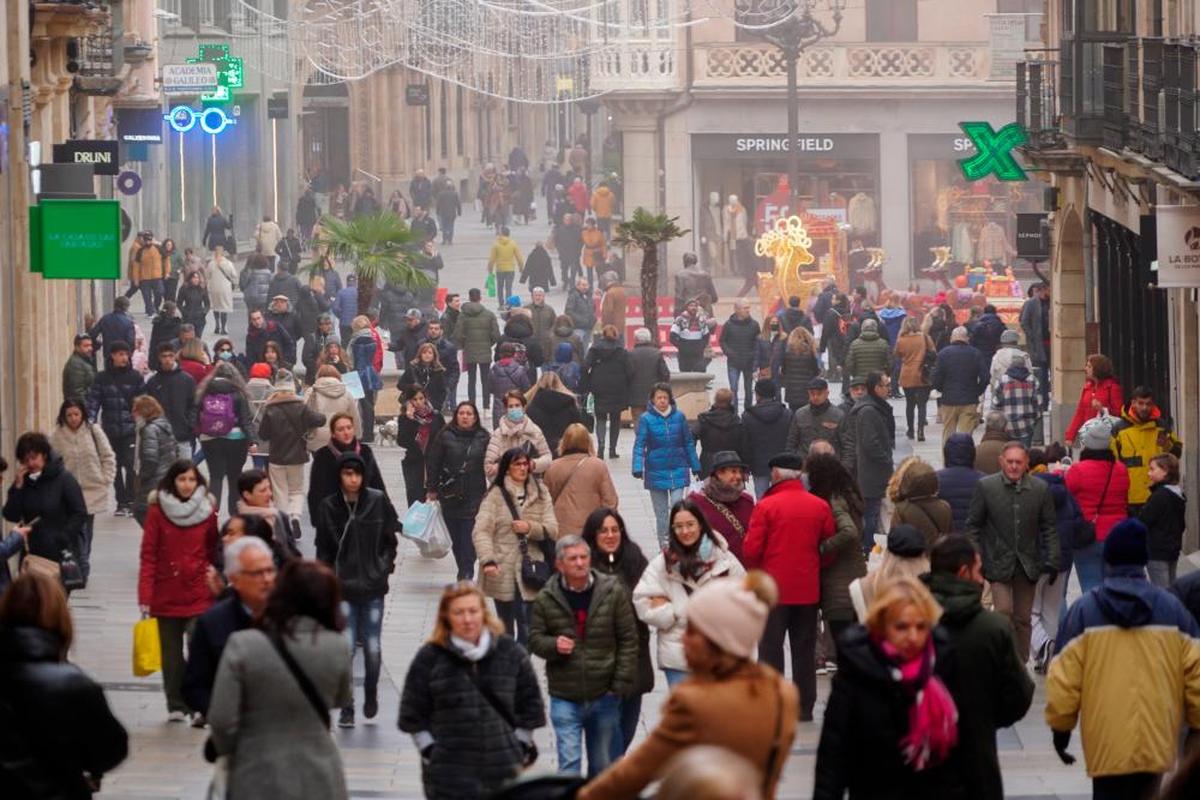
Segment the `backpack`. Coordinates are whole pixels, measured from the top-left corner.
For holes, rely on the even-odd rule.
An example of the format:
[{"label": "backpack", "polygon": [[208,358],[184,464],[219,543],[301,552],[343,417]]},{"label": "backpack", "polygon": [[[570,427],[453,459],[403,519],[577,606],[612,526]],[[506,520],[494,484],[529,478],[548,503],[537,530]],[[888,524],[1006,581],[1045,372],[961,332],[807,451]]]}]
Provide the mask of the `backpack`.
[{"label": "backpack", "polygon": [[581,369],[579,365],[573,361],[565,364],[556,364],[551,366],[550,369],[558,374],[564,385],[573,392],[577,392],[578,390],[581,378]]},{"label": "backpack", "polygon": [[228,435],[233,428],[237,427],[238,423],[233,394],[210,393],[205,395],[201,403],[199,418],[199,432],[203,435],[215,437],[222,437]]}]

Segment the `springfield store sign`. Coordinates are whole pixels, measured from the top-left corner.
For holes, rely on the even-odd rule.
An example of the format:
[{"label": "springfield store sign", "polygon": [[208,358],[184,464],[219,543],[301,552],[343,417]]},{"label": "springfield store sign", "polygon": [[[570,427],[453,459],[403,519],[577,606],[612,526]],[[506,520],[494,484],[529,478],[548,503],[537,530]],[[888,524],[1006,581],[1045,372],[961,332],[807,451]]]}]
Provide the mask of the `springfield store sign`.
[{"label": "springfield store sign", "polygon": [[1200,206],[1159,206],[1156,211],[1157,226],[1158,288],[1189,288],[1200,287]]},{"label": "springfield store sign", "polygon": [[[692,137],[693,158],[706,159],[756,158],[785,156],[790,152],[789,137],[785,134],[697,134]],[[796,140],[796,148],[801,158],[863,158],[874,159],[878,157],[878,136],[870,134],[800,134]]]}]

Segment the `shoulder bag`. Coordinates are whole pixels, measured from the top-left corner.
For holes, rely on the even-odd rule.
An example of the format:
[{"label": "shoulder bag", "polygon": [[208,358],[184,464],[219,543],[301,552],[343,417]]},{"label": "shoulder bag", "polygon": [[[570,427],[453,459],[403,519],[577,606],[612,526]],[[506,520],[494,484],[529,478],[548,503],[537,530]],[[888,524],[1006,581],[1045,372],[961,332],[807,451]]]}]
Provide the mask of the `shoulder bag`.
[{"label": "shoulder bag", "polygon": [[729,509],[727,506],[714,498],[705,495],[705,497],[710,503],[726,520],[732,527],[735,532],[740,536],[744,536],[746,531],[743,525]]},{"label": "shoulder bag", "polygon": [[937,352],[930,338],[927,334],[924,338],[925,350],[922,359],[920,374],[922,383],[927,386],[931,385],[933,373],[936,367],[937,359]]},{"label": "shoulder bag", "polygon": [[1079,549],[1090,546],[1097,541],[1097,524],[1101,509],[1109,488],[1116,461],[1114,460],[1110,465],[1110,469],[1102,492],[1098,499],[1095,513],[1090,520],[1084,520],[1077,525],[1075,540],[1072,543],[1072,549]]},{"label": "shoulder bag", "polygon": [[330,713],[314,684],[289,652],[278,633],[266,634],[287,668],[299,685],[301,690],[326,729],[329,729],[331,721]]},{"label": "shoulder bag", "polygon": [[[515,732],[520,726],[517,720],[509,710],[490,689],[480,682],[476,662],[465,669],[467,679],[481,696],[503,720],[515,737]],[[529,767],[536,761],[538,754],[536,746],[522,744],[522,767]]]},{"label": "shoulder bag", "polygon": [[[540,543],[543,555],[543,561],[538,561],[531,558],[529,550],[528,536],[515,534],[517,538],[521,559],[520,581],[529,589],[535,591],[540,591],[550,579],[552,572],[552,560],[546,556],[545,543]],[[520,516],[515,504],[506,491],[499,489],[514,521],[520,520]]]},{"label": "shoulder bag", "polygon": [[471,456],[472,449],[475,443],[475,437],[472,436],[460,467],[457,472],[453,472],[442,466],[436,487],[438,499],[442,501],[451,501],[463,499],[466,495],[466,475]]}]

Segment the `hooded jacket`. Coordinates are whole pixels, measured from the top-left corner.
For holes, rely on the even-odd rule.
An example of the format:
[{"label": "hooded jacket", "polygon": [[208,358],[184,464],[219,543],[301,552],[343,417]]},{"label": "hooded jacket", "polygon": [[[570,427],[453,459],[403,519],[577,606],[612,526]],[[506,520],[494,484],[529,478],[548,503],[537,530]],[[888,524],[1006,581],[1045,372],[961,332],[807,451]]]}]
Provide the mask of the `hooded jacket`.
[{"label": "hooded jacket", "polygon": [[756,351],[756,344],[761,332],[760,324],[750,316],[741,319],[733,313],[722,327],[719,337],[719,343],[730,367],[743,371],[753,369]]},{"label": "hooded jacket", "polygon": [[194,503],[208,503],[209,513],[199,521],[190,523],[173,519],[163,501],[173,500],[176,505],[184,502],[173,498],[160,498],[158,491],[150,494],[142,534],[138,588],[138,604],[149,607],[151,615],[156,617],[183,618],[198,616],[212,605],[213,597],[206,580],[207,568],[217,562],[220,543],[216,511],[211,497],[203,487],[198,487],[199,499],[193,495]]},{"label": "hooded jacket", "polygon": [[61,563],[63,550],[77,551],[81,528],[88,513],[82,491],[77,481],[66,469],[62,457],[52,450],[45,466],[36,480],[27,476],[20,486],[10,483],[3,511],[4,519],[14,523],[28,523],[36,520],[28,539],[28,552]]},{"label": "hooded jacket", "polygon": [[177,442],[186,442],[194,439],[193,422],[195,418],[196,393],[196,381],[177,366],[169,371],[158,371],[146,382],[145,391],[160,403]]},{"label": "hooded jacket", "polygon": [[930,465],[917,461],[911,461],[902,468],[897,496],[894,501],[891,525],[908,524],[917,528],[924,537],[928,551],[938,540],[952,531],[953,517],[949,503],[938,498],[938,483],[936,474]]},{"label": "hooded jacket", "polygon": [[958,433],[950,436],[943,446],[944,463],[945,467],[936,473],[938,487],[937,496],[949,504],[952,516],[952,532],[960,533],[963,531],[975,485],[986,475],[974,467],[975,459],[975,445],[970,434]]},{"label": "hooded jacket", "polygon": [[1148,473],[1149,461],[1155,455],[1170,452],[1180,457],[1183,445],[1171,430],[1170,421],[1164,418],[1159,408],[1154,406],[1147,421],[1141,422],[1128,406],[1122,412],[1120,421],[1113,428],[1112,450],[1119,460],[1126,466],[1129,476],[1128,504],[1137,506],[1147,502],[1151,489]]},{"label": "hooded jacket", "polygon": [[886,306],[878,310],[877,315],[881,324],[882,332],[891,347],[895,347],[900,337],[900,332],[904,319],[908,316],[904,308]]},{"label": "hooded jacket", "polygon": [[488,263],[489,269],[493,269],[498,272],[514,272],[522,266],[523,259],[519,248],[510,237],[501,235],[495,240],[491,247]]},{"label": "hooded jacket", "polygon": [[670,381],[670,371],[659,347],[651,342],[635,344],[629,355],[631,371],[628,393],[630,406],[639,409],[650,399],[651,390],[656,383]]},{"label": "hooded jacket", "polygon": [[308,507],[310,520],[314,523],[319,519],[319,508],[322,501],[328,497],[340,492],[340,475],[338,460],[342,453],[352,450],[364,461],[364,487],[375,489],[388,494],[371,447],[367,444],[359,442],[357,438],[347,449],[331,441],[324,447],[313,452],[306,499]]},{"label": "hooded jacket", "polygon": [[467,364],[489,364],[492,359],[492,348],[500,340],[500,332],[497,319],[494,313],[478,302],[469,301],[463,304],[454,327],[454,341],[463,354]]},{"label": "hooded jacket", "polygon": [[399,523],[396,512],[383,491],[365,487],[352,505],[340,489],[324,499],[318,509],[315,544],[318,559],[330,565],[337,575],[344,597],[351,602],[360,602],[383,597],[388,592],[388,578],[394,570],[398,544],[396,533]]},{"label": "hooded jacket", "polygon": [[551,454],[557,456],[562,435],[570,424],[583,422],[583,417],[575,396],[547,388],[539,388],[526,409],[526,414],[542,431]]},{"label": "hooded jacket", "polygon": [[63,399],[84,399],[97,374],[96,367],[92,361],[76,352],[72,352],[63,368],[62,378]]},{"label": "hooded jacket", "polygon": [[304,400],[291,391],[277,391],[266,402],[259,425],[258,435],[269,443],[269,463],[280,465],[303,465],[309,461],[309,453],[306,444],[307,437],[313,430],[326,424],[326,416],[306,406]]},{"label": "hooded jacket", "polygon": [[257,269],[246,266],[239,278],[239,287],[243,292],[246,303],[249,308],[264,308],[270,296],[269,288],[273,277],[271,270],[265,267]]},{"label": "hooded jacket", "polygon": [[970,342],[989,363],[1000,345],[1000,339],[1007,328],[1006,324],[995,313],[983,313],[975,323],[971,331]]},{"label": "hooded jacket", "polygon": [[557,354],[562,344],[567,344],[571,347],[573,360],[582,367],[583,361],[583,347],[580,339],[570,324],[568,317],[566,324],[556,324],[551,331],[550,342],[557,359]]},{"label": "hooded jacket", "polygon": [[1142,772],[1162,774],[1176,765],[1180,727],[1200,729],[1200,626],[1175,595],[1150,584],[1140,566],[1110,567],[1101,587],[1084,594],[1063,617],[1056,642],[1056,653],[1047,673],[1045,721],[1053,731],[1070,731],[1079,723],[1088,776],[1093,778]]},{"label": "hooded jacket", "polygon": [[700,472],[697,478],[704,479],[710,475],[712,459],[718,451],[735,451],[744,462],[747,450],[745,438],[745,430],[742,421],[732,408],[714,406],[699,414],[693,428],[693,435],[700,447]]},{"label": "hooded jacket", "polygon": [[639,419],[634,443],[632,471],[635,478],[643,478],[645,489],[664,490],[685,488],[689,482],[689,473],[700,473],[701,466],[696,454],[693,436],[685,415],[677,409],[673,400],[670,409],[665,416],[657,411],[651,401]]},{"label": "hooded jacket", "polygon": [[995,391],[994,395],[993,406],[1006,415],[1009,425],[1009,433],[1011,437],[1019,439],[1032,433],[1041,417],[1038,379],[1025,366],[1011,366]]},{"label": "hooded jacket", "polygon": [[1056,516],[1056,526],[1060,547],[1060,558],[1058,567],[1060,574],[1070,570],[1073,560],[1073,551],[1084,519],[1078,505],[1067,488],[1063,475],[1057,472],[1041,471],[1034,475],[1049,486],[1053,498]]},{"label": "hooded jacket", "polygon": [[1149,498],[1140,511],[1138,517],[1148,528],[1148,542],[1150,559],[1175,563],[1180,556],[1182,537],[1186,527],[1186,499],[1180,486],[1173,484],[1160,483],[1152,485]]},{"label": "hooded jacket", "polygon": [[[324,377],[316,380],[304,399],[305,406],[311,411],[324,416],[328,423],[335,415],[341,413],[349,414],[353,420],[356,439],[362,436],[362,430],[358,404],[340,378]],[[306,441],[307,448],[312,454],[329,444],[331,434],[328,424],[323,424],[309,431]]]},{"label": "hooded jacket", "polygon": [[767,477],[770,473],[769,462],[772,457],[786,451],[793,422],[793,414],[789,408],[775,399],[759,400],[745,411],[742,417],[745,447],[743,454],[750,468],[751,475]]},{"label": "hooded jacket", "polygon": [[864,377],[871,372],[887,372],[890,360],[890,349],[887,339],[881,337],[878,332],[868,330],[862,332],[854,341],[850,343],[844,364],[844,374],[851,376]]},{"label": "hooded jacket", "polygon": [[132,413],[132,402],[136,396],[143,393],[144,378],[130,366],[118,369],[110,366],[98,375],[88,391],[86,400],[89,416],[93,421],[98,421],[110,441],[124,439],[135,436],[136,428]]},{"label": "hooded jacket", "polygon": [[598,338],[587,353],[580,395],[591,392],[594,399],[595,411],[599,413],[620,413],[630,406],[629,388],[633,373],[628,351],[617,341]]}]

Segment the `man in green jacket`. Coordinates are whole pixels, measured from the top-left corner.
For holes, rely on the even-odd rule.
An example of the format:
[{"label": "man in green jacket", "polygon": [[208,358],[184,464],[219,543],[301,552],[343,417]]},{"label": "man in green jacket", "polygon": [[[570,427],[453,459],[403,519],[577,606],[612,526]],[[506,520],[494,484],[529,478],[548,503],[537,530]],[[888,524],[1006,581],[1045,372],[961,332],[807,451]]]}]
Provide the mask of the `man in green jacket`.
[{"label": "man in green jacket", "polygon": [[949,634],[953,647],[952,661],[946,682],[958,709],[958,744],[947,766],[960,774],[962,785],[973,785],[979,800],[1002,800],[1004,793],[996,746],[996,731],[1014,724],[1024,717],[1030,707],[1035,686],[1024,666],[1018,659],[1012,627],[1003,616],[983,609],[981,599],[984,581],[980,553],[967,537],[957,534],[942,538],[930,551],[931,572],[922,577],[943,610],[939,623]]},{"label": "man in green jacket", "polygon": [[1056,516],[1052,497],[1047,484],[1027,474],[1029,457],[1025,447],[1018,442],[1009,442],[1001,454],[1001,472],[984,478],[976,484],[965,524],[965,533],[981,550],[984,576],[991,584],[996,612],[1009,617],[1017,636],[1017,648],[1022,664],[1028,660],[1031,634],[1031,614],[1038,578],[1047,574],[1050,586],[1057,579],[1060,548],[1056,530]]},{"label": "man in green jacket", "polygon": [[65,365],[62,374],[63,400],[74,399],[83,401],[96,377],[97,370],[93,360],[94,343],[90,335],[81,334],[74,337],[74,348]]},{"label": "man in green jacket", "polygon": [[480,407],[487,408],[489,401],[488,379],[493,346],[501,339],[496,315],[482,305],[480,289],[472,288],[468,292],[469,301],[462,306],[454,326],[453,340],[462,354],[468,381],[468,396],[472,403],[476,401],[476,376],[478,372],[481,395]]},{"label": "man in green jacket", "polygon": [[873,319],[867,319],[862,322],[860,335],[850,344],[844,366],[844,372],[848,375],[866,375],[871,372],[878,372],[889,374],[890,348],[886,339],[880,335],[877,322]]},{"label": "man in green jacket", "polygon": [[617,578],[591,570],[589,545],[576,535],[565,535],[555,543],[557,574],[551,577],[534,601],[529,646],[532,652],[546,661],[551,721],[555,730],[558,771],[580,774],[582,762],[581,744],[586,733],[589,778],[601,773],[622,750],[620,719],[620,699],[634,688],[638,665],[638,640],[636,623],[629,594]]}]

